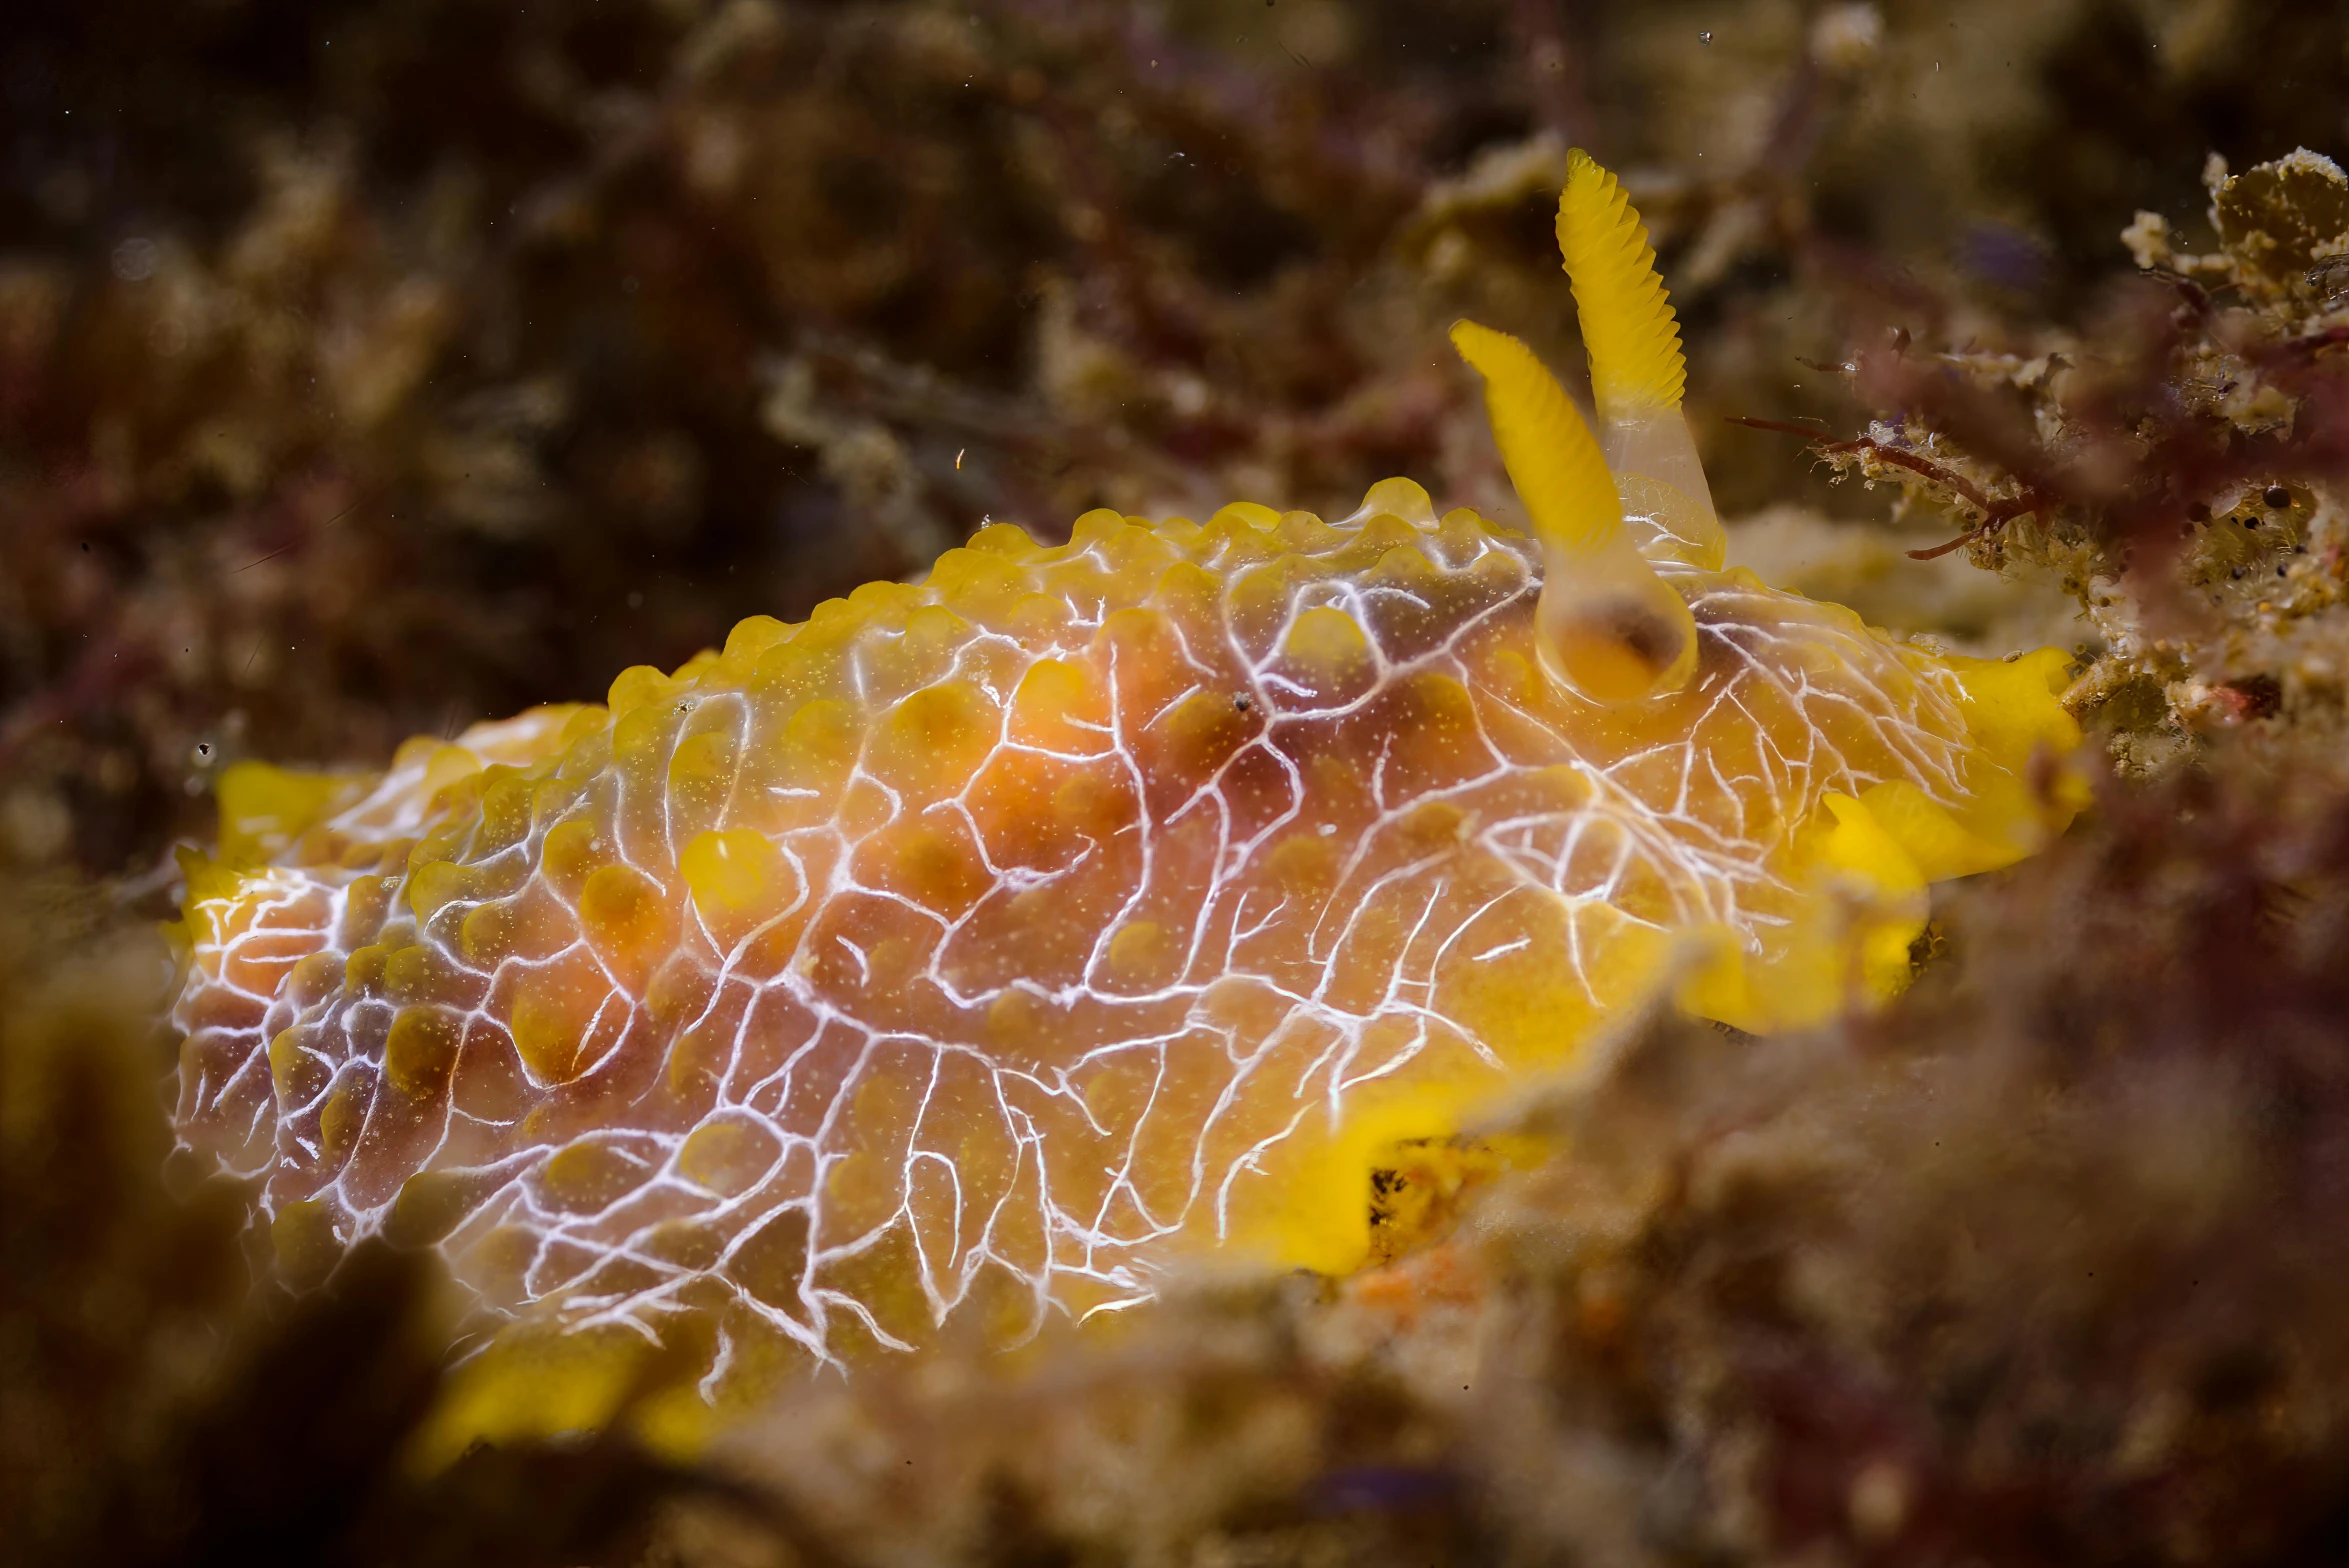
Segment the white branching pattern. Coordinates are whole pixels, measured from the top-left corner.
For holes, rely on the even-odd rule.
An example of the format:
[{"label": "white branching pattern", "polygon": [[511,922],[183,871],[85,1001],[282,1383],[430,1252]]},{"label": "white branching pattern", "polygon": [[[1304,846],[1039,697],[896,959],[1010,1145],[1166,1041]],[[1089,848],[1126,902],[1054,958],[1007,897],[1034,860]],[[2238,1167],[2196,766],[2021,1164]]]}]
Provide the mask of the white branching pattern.
[{"label": "white branching pattern", "polygon": [[1205,527],[1086,518],[1071,546],[1042,551],[1000,528],[944,560],[927,586],[868,588],[794,629],[757,621],[673,679],[631,671],[605,709],[549,710],[404,751],[394,770],[267,865],[194,899],[179,1124],[188,1145],[262,1181],[262,1207],[290,1269],[315,1274],[364,1233],[438,1245],[489,1305],[651,1325],[673,1312],[713,1314],[723,1366],[754,1342],[824,1357],[919,1340],[965,1305],[1014,1336],[1054,1306],[1079,1312],[1138,1299],[1180,1247],[1294,1229],[1293,1200],[1364,1108],[1458,1104],[1572,1051],[1601,1017],[1654,985],[1672,932],[1723,925],[1759,954],[1803,911],[1787,847],[1827,794],[1901,777],[1955,804],[1969,744],[1961,688],[1935,659],[1745,576],[1667,569],[1703,628],[1702,678],[1631,716],[1588,707],[1543,679],[1529,642],[1538,553],[1469,512],[1434,521],[1412,487],[1381,488],[1389,506],[1338,524],[1235,507]]}]

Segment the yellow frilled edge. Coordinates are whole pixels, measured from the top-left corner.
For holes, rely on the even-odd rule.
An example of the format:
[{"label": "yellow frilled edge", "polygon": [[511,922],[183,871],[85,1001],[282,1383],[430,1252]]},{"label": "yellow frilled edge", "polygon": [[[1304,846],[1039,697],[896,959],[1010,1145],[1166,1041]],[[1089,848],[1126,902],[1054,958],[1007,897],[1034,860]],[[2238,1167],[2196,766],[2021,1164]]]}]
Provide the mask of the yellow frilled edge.
[{"label": "yellow frilled edge", "polygon": [[1881,1002],[1901,992],[1913,972],[1912,947],[1927,925],[1929,884],[2013,865],[2061,834],[2088,801],[2088,786],[2071,762],[2083,739],[2079,726],[2060,701],[2072,660],[2063,650],[2050,647],[2002,661],[1942,656],[1963,686],[1967,720],[1976,744],[1966,755],[1961,807],[1951,811],[1908,780],[1882,782],[1855,796],[1829,795],[1825,814],[1798,834],[1792,851],[1796,877],[1817,891],[1811,921],[1768,960],[1754,961],[1721,933],[1706,933],[1676,995],[1681,1005],[1700,1015],[1752,1032],[1802,1027],[1833,1017],[1858,999]]},{"label": "yellow frilled edge", "polygon": [[652,1453],[682,1462],[703,1451],[717,1432],[754,1409],[758,1395],[781,1384],[786,1369],[736,1366],[725,1390],[705,1390],[691,1374],[698,1354],[709,1349],[672,1326],[670,1343],[656,1344],[639,1331],[617,1323],[575,1328],[547,1320],[505,1325],[474,1354],[456,1363],[401,1458],[412,1473],[426,1476],[446,1468],[475,1444],[511,1445],[566,1433],[619,1427]]}]

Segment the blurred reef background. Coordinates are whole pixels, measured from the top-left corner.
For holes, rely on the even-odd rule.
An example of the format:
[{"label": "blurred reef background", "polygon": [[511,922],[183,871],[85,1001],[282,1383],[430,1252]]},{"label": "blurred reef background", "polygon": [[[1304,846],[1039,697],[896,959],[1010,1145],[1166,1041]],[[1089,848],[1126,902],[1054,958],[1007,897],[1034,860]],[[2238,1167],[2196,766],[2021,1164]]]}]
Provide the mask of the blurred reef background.
[{"label": "blurred reef background", "polygon": [[[2310,1562],[2349,1553],[2349,514],[2349,178],[2349,12],[2303,0],[1165,0],[388,0],[21,0],[0,46],[0,1560],[31,1562],[901,1564]],[[2073,648],[2100,804],[2053,853],[1947,900],[1915,988],[1884,1016],[1764,1044],[1661,1018],[1518,1115],[1573,1156],[1424,1196],[1414,1244],[1354,1281],[1208,1279],[1107,1335],[1056,1334],[1016,1357],[949,1356],[812,1387],[691,1465],[603,1436],[413,1464],[449,1327],[428,1261],[385,1250],[300,1301],[252,1289],[235,1191],[169,1180],[162,1094],[173,844],[209,835],[211,780],[234,759],[366,765],[409,736],[601,691],[625,665],[679,663],[752,612],[792,618],[870,578],[910,575],[989,518],[1057,537],[1088,507],[1199,516],[1234,498],[1341,514],[1387,474],[1514,516],[1473,383],[1442,338],[1467,313],[1580,362],[1548,220],[1570,144],[1620,169],[1654,236],[1690,353],[1690,409],[1737,561],[1966,652]]]}]

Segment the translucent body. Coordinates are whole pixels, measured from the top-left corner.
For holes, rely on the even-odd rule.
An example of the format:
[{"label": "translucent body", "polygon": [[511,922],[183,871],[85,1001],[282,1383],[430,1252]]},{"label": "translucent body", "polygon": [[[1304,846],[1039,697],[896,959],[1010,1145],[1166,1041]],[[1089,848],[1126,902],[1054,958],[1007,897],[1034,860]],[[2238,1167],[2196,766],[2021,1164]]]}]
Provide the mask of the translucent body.
[{"label": "translucent body", "polygon": [[1060,549],[997,526],[941,560],[925,585],[872,584],[794,628],[757,618],[672,676],[629,670],[603,707],[546,710],[403,750],[390,774],[346,784],[249,769],[225,793],[224,860],[191,876],[179,1123],[188,1144],[257,1177],[280,1256],[313,1277],[366,1232],[438,1247],[487,1303],[591,1321],[688,1315],[712,1326],[715,1363],[920,1343],[959,1311],[1012,1338],[1056,1305],[1076,1312],[1140,1298],[1167,1260],[1218,1243],[1331,1270],[1365,1249],[1368,1169],[1398,1139],[1445,1133],[1527,1074],[1568,1063],[1608,1018],[1670,984],[1699,1009],[1752,1028],[1815,1017],[1904,973],[1924,880],[2013,860],[2062,817],[2023,782],[2030,756],[2073,735],[2047,690],[2058,656],[1987,666],[1931,656],[1745,574],[1662,565],[1699,626],[1697,673],[1681,692],[1626,707],[1598,707],[1543,676],[1532,636],[1542,551],[1469,511],[1436,520],[1417,485],[1389,480],[1344,524],[1235,505],[1202,526],[1089,514]]}]

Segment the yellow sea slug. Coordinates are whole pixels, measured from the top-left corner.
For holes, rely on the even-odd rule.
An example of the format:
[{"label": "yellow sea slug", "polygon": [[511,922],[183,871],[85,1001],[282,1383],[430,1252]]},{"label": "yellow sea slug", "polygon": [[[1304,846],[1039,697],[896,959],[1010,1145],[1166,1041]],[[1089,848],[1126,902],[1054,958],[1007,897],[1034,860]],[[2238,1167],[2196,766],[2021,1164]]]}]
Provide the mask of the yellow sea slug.
[{"label": "yellow sea slug", "polygon": [[1170,1259],[1216,1244],[1333,1272],[1365,1256],[1370,1166],[1400,1140],[1446,1135],[1525,1076],[1570,1064],[1608,1020],[1670,985],[1686,1007],[1749,1031],[1810,1022],[1905,980],[1929,882],[2011,863],[2068,821],[2073,802],[2032,782],[2079,737],[2053,696],[2067,661],[2053,649],[1998,663],[1939,656],[1723,564],[1723,540],[1680,408],[1683,358],[1645,235],[1612,178],[1577,153],[1558,227],[1592,362],[1600,435],[1522,343],[1464,322],[1453,339],[1485,379],[1492,426],[1532,528],[1434,508],[1414,482],[1385,480],[1343,521],[1237,503],[1200,524],[1088,513],[1058,548],[994,525],[913,584],[873,583],[794,626],[756,617],[674,673],[629,669],[600,706],[547,709],[402,748],[385,774],[345,780],[244,765],[224,778],[219,858],[191,857],[178,1126],[188,1146],[260,1184],[262,1214],[288,1273],[314,1279],[366,1234],[437,1248],[485,1303],[577,1323],[704,1324],[708,1370],[918,1345],[959,1312],[1014,1338],[1045,1315],[1137,1301]]}]

